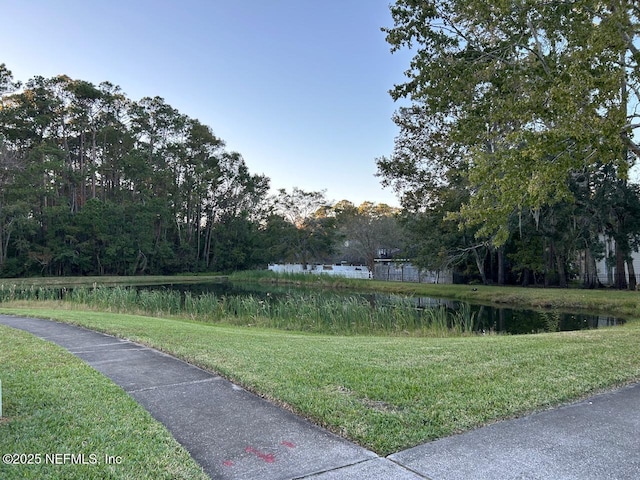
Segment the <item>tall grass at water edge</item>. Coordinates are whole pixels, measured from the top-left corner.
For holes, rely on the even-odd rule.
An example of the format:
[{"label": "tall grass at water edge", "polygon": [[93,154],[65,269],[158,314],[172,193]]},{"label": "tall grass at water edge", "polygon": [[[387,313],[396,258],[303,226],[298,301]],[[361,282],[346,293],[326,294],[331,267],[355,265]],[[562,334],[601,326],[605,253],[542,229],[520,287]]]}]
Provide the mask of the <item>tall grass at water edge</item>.
[{"label": "tall grass at water edge", "polygon": [[331,297],[320,295],[290,294],[275,298],[268,296],[262,298],[252,295],[234,296],[220,296],[210,293],[197,295],[170,290],[139,289],[122,287],[104,287],[64,289],[31,286],[26,288],[0,286],[0,302],[44,300],[60,300],[114,313],[137,313],[156,316],[180,316],[203,322],[215,322],[246,326],[255,326],[289,330],[348,335],[361,334],[389,334],[423,336],[455,336],[471,334],[474,330],[475,318],[468,304],[462,304],[460,310],[453,312],[442,306],[421,311],[408,301],[399,301],[392,304],[372,304],[368,299],[359,296]]}]

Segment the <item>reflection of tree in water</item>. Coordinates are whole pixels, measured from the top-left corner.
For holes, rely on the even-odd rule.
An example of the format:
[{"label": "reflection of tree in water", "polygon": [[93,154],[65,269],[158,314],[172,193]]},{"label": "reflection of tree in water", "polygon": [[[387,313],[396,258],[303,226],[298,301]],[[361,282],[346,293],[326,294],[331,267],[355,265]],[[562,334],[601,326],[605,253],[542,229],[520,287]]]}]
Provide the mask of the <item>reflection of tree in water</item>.
[{"label": "reflection of tree in water", "polygon": [[560,314],[557,312],[544,312],[540,314],[544,320],[545,324],[545,330],[549,332],[555,332],[559,331],[560,325]]}]

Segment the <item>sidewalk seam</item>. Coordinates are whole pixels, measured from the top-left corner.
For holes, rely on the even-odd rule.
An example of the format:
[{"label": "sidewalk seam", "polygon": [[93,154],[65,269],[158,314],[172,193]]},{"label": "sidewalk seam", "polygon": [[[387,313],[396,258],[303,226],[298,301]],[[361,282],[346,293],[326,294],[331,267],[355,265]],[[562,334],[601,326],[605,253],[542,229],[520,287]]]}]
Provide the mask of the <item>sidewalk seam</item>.
[{"label": "sidewalk seam", "polygon": [[133,393],[156,390],[158,389],[177,386],[197,384],[201,383],[210,382],[222,377],[212,376],[211,378],[182,382],[175,383],[171,384],[159,385],[139,389],[131,390],[126,391],[130,394]]},{"label": "sidewalk seam", "polygon": [[356,465],[363,464],[370,461],[382,458],[376,455],[376,456],[352,463],[347,464],[343,465],[333,468],[316,472],[306,475],[292,478],[291,480],[303,480],[315,476],[324,474],[330,472],[336,471],[347,468],[352,467]]},{"label": "sidewalk seam", "polygon": [[403,452],[401,451],[390,455],[384,458],[389,461],[398,466],[426,480],[435,480],[423,474],[418,471],[415,470],[388,457],[390,456],[399,453]]},{"label": "sidewalk seam", "polygon": [[[130,350],[139,350],[148,349],[148,347],[141,346],[133,344],[129,342],[121,342],[117,343],[112,343],[96,345],[95,347],[100,347],[120,345],[124,345],[126,346],[130,345],[134,348],[130,348]],[[96,350],[87,350],[89,349],[78,350],[66,349],[71,353],[75,354],[84,353],[92,353]],[[46,340],[52,341],[54,340],[46,338]],[[44,339],[44,337],[40,337]]]}]

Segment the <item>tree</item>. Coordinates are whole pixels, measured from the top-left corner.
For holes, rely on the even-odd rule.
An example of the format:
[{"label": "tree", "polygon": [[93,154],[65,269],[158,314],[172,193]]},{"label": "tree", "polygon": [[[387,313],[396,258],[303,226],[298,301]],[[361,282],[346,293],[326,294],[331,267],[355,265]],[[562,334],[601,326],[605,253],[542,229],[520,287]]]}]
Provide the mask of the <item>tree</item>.
[{"label": "tree", "polygon": [[[612,167],[604,165],[595,179],[599,184],[594,193],[594,204],[599,216],[601,228],[600,232],[614,240],[615,249],[613,261],[615,268],[614,284],[616,288],[623,289],[628,288],[635,289],[636,285],[635,271],[631,259],[631,251],[637,251],[640,240],[640,186],[631,184],[625,180],[619,178]],[[628,268],[629,277],[625,276],[625,264]]]},{"label": "tree", "polygon": [[0,63],[0,98],[16,90],[21,86],[20,82],[14,81],[12,72],[8,69],[4,63]]},{"label": "tree", "polygon": [[302,264],[304,271],[311,261],[324,261],[334,250],[336,236],[335,219],[325,214],[328,206],[324,191],[307,192],[294,186],[290,194],[284,189],[280,189],[274,200],[274,212],[296,228],[294,229],[284,229],[283,233],[288,234],[281,240],[288,245],[287,258]]},{"label": "tree", "polygon": [[490,255],[491,247],[487,241],[476,239],[477,228],[467,226],[459,227],[452,214],[458,211],[469,195],[468,183],[463,175],[460,175],[458,170],[450,170],[446,189],[438,187],[438,195],[433,195],[427,205],[421,206],[416,197],[410,202],[405,202],[405,206],[399,220],[407,234],[407,253],[417,267],[431,271],[453,270],[467,278],[479,276],[483,284],[489,283],[490,279],[487,270],[487,260]]},{"label": "tree", "polygon": [[263,253],[263,264],[274,263],[283,263],[288,261],[294,259],[294,254],[292,253],[291,244],[297,236],[297,228],[282,216],[275,213],[271,213],[266,218],[260,228],[260,248]]},{"label": "tree", "polygon": [[132,103],[126,96],[119,87],[107,82],[103,82],[97,87],[101,90],[100,101],[100,109],[96,122],[98,128],[96,145],[98,161],[97,170],[98,188],[103,201],[108,200],[121,203],[128,196],[129,186],[125,177],[125,166],[128,155],[134,148],[135,139],[132,132],[128,127],[129,118],[127,113]]},{"label": "tree", "polygon": [[376,204],[369,202],[364,202],[358,207],[344,200],[334,205],[333,210],[340,231],[343,239],[342,257],[352,262],[362,262],[367,266],[370,272],[374,271],[376,258],[379,258],[382,252],[391,252],[399,249],[402,243],[402,234],[400,225],[396,217],[397,210],[385,204]]},{"label": "tree", "polygon": [[0,65],[0,269],[3,274],[122,274],[169,273],[217,268],[228,270],[254,265],[259,259],[251,253],[257,248],[269,184],[267,176],[251,174],[240,154],[226,151],[222,140],[215,136],[210,127],[177,111],[160,97],[146,97],[134,103],[116,86],[106,81],[96,85],[63,75],[52,78],[34,77],[21,86],[4,65]]},{"label": "tree", "polygon": [[511,2],[486,2],[478,0],[424,1],[399,0],[390,7],[395,27],[384,29],[393,51],[409,46],[416,53],[406,73],[407,81],[391,91],[393,99],[409,98],[413,105],[400,109],[395,119],[401,129],[392,158],[378,159],[379,173],[403,195],[403,203],[429,204],[446,185],[450,170],[462,171],[469,178],[471,195],[459,211],[459,222],[479,226],[477,234],[500,246],[508,240],[513,217],[539,212],[543,207],[572,199],[568,180],[573,171],[592,170],[601,163],[614,165],[623,179],[630,164],[640,155],[640,149],[633,139],[633,131],[640,126],[634,108],[640,98],[640,53],[636,46],[640,31],[639,10],[634,0],[563,2],[541,2],[534,0]]},{"label": "tree", "polygon": [[7,194],[7,187],[13,182],[16,172],[24,168],[23,160],[20,153],[9,146],[0,135],[0,270],[1,272],[7,259],[9,243],[16,221],[18,217],[15,205],[11,205],[11,200]]},{"label": "tree", "polygon": [[[29,208],[21,198],[16,196],[12,188],[18,176],[24,171],[26,164],[24,151],[19,148],[16,144],[7,139],[6,133],[3,128],[0,132],[0,272],[5,272],[12,239],[15,243],[15,231],[28,222]],[[14,81],[12,73],[3,62],[0,66],[0,126],[11,122],[12,102],[9,96],[21,86],[20,82]]]},{"label": "tree", "polygon": [[[206,195],[203,201],[202,211],[205,228],[204,234],[203,259],[207,268],[211,265],[219,262],[219,257],[225,253],[212,247],[216,241],[215,229],[219,224],[228,225],[238,225],[233,219],[240,220],[239,224],[243,224],[242,219],[250,220],[253,213],[257,212],[269,189],[269,179],[261,175],[251,175],[241,155],[235,152],[224,152],[218,158],[212,175],[207,177]],[[247,253],[242,259],[250,255]],[[214,256],[217,250],[218,256]]]},{"label": "tree", "polygon": [[297,226],[301,226],[306,220],[314,216],[317,211],[323,207],[328,206],[328,202],[325,196],[326,191],[314,191],[308,192],[294,186],[290,194],[284,189],[279,189],[275,201],[275,207],[276,211],[291,223]]}]

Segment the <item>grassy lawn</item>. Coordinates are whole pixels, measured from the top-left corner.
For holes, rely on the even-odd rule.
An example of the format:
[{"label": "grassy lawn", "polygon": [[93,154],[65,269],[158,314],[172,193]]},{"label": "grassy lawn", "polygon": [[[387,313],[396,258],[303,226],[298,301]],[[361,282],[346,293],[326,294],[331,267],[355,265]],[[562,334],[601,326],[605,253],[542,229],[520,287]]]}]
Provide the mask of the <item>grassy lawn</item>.
[{"label": "grassy lawn", "polygon": [[[29,465],[16,465],[0,463],[0,478],[5,479],[177,479],[203,479],[208,478],[163,426],[151,418],[148,413],[121,389],[64,349],[26,333],[0,325],[0,377],[3,392],[3,416],[0,420],[0,454],[5,455],[10,453],[31,455]],[[76,455],[75,465],[70,458],[65,459],[64,454]],[[59,456],[47,458],[46,454]]]},{"label": "grassy lawn", "polygon": [[[636,351],[640,342],[640,321],[631,320],[625,326],[587,331],[518,336],[487,335],[458,338],[426,338],[371,336],[335,336],[199,323],[181,319],[168,319],[80,310],[79,306],[51,302],[2,306],[1,312],[19,315],[54,318],[134,340],[170,353],[204,368],[212,370],[380,454],[384,455],[430,440],[506,418],[553,406],[613,387],[640,380],[640,357]],[[94,399],[110,402],[117,392],[86,397],[89,412],[104,410]],[[36,375],[37,370],[26,362],[21,367],[23,375]],[[572,290],[551,290],[560,299]],[[71,439],[85,438],[90,442],[94,434],[82,436],[78,432]],[[66,392],[62,390],[50,396],[57,402]],[[464,291],[483,294],[485,288],[473,291],[467,286]],[[628,313],[637,309],[637,299],[633,301]],[[58,418],[53,410],[45,418]],[[589,295],[593,292],[576,291],[578,295]],[[507,289],[515,294],[524,289]],[[40,437],[40,432],[25,435]]]}]

